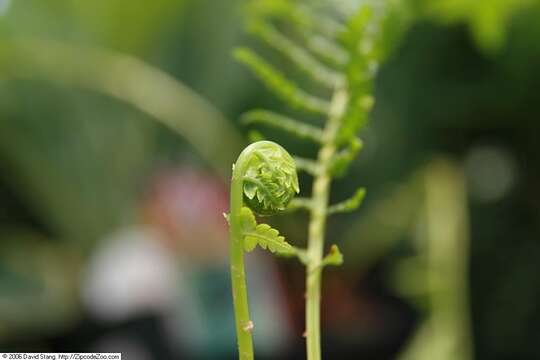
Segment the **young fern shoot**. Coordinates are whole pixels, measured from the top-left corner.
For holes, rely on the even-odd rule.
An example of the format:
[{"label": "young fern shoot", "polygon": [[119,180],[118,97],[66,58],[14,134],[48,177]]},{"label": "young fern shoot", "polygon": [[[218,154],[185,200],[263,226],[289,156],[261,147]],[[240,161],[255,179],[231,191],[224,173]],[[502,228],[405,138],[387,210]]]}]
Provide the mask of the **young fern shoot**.
[{"label": "young fern shoot", "polygon": [[285,210],[292,199],[299,191],[298,179],[294,160],[284,148],[274,142],[266,141],[260,141],[252,144],[244,149],[233,166],[230,197],[230,212],[227,216],[230,230],[230,268],[239,356],[240,360],[250,360],[254,358],[253,345],[251,333],[254,326],[249,314],[245,269],[244,264],[244,252],[252,251],[257,245],[274,253],[286,255],[293,255],[295,250],[276,229],[271,228],[268,224],[257,224],[253,212],[262,215],[271,215]]},{"label": "young fern shoot", "polygon": [[[349,199],[334,205],[329,204],[330,189],[332,180],[345,174],[349,165],[362,148],[362,141],[356,136],[359,129],[365,125],[368,115],[374,104],[373,91],[373,80],[379,63],[399,34],[401,24],[390,17],[381,5],[382,1],[365,2],[349,15],[338,14],[334,17],[327,16],[309,6],[309,2],[282,0],[261,0],[252,2],[249,8],[250,32],[268,46],[288,60],[314,82],[332,94],[328,99],[312,94],[297,84],[255,52],[246,48],[237,49],[234,54],[237,60],[247,66],[256,77],[272,92],[291,107],[325,119],[324,125],[319,127],[304,123],[287,116],[264,109],[252,110],[243,116],[245,124],[261,124],[281,130],[318,145],[319,150],[315,159],[295,158],[298,168],[314,178],[310,197],[294,199],[288,209],[306,209],[310,214],[307,249],[295,249],[295,254],[306,267],[306,351],[308,360],[321,360],[320,310],[322,269],[328,265],[340,265],[344,259],[336,245],[332,245],[328,254],[323,258],[325,232],[327,217],[332,214],[352,211],[359,207],[365,195],[365,189],[359,188]],[[290,38],[279,30],[277,25],[284,23],[296,30],[296,39]],[[389,32],[382,31],[383,24],[391,24]]]}]

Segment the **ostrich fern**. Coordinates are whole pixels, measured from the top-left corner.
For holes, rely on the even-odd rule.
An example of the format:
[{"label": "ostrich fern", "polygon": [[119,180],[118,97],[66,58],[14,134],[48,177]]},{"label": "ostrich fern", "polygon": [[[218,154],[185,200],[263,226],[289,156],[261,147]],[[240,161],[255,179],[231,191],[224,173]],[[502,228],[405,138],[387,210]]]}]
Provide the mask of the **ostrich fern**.
[{"label": "ostrich fern", "polygon": [[[314,177],[310,197],[292,199],[288,209],[305,209],[310,215],[307,250],[293,247],[280,238],[281,253],[296,255],[306,267],[306,350],[308,360],[321,360],[320,326],[321,279],[323,268],[328,265],[340,265],[344,259],[336,245],[332,245],[327,255],[323,257],[327,217],[333,214],[353,211],[359,207],[366,193],[364,188],[360,188],[348,199],[334,205],[328,204],[332,179],[346,175],[348,167],[362,148],[362,141],[356,135],[365,125],[374,103],[373,82],[379,63],[387,51],[395,32],[386,31],[397,27],[382,26],[389,21],[389,7],[381,6],[382,2],[365,2],[347,9],[337,6],[333,7],[332,16],[324,15],[325,4],[319,1],[316,6],[307,2],[279,0],[260,0],[249,3],[249,32],[280,54],[331,96],[325,98],[314,95],[288,78],[286,74],[249,48],[238,48],[234,54],[236,59],[243,64],[274,94],[293,109],[324,119],[324,125],[319,127],[299,121],[287,115],[264,109],[251,110],[242,116],[244,124],[263,124],[292,134],[303,140],[313,142],[319,146],[316,159],[295,157],[296,168]],[[241,359],[252,359],[251,334],[252,325],[247,310],[247,296],[241,295],[246,307],[237,312],[237,331]],[[251,209],[236,205],[236,222],[241,223],[242,216],[251,229],[263,226],[266,232],[271,231],[275,238],[279,233],[266,225],[256,225]],[[239,249],[243,239],[244,249],[249,250],[257,245],[257,240],[244,235],[238,229]],[[293,28],[294,37],[289,37],[279,28]],[[243,190],[244,198],[255,190],[246,188],[246,183]],[[234,273],[237,269],[232,258],[233,288],[235,279]],[[231,197],[231,203],[240,201],[240,194]],[[232,225],[233,205],[229,221]],[[231,240],[235,240],[235,234],[231,233]],[[235,292],[235,303],[239,299]]]}]

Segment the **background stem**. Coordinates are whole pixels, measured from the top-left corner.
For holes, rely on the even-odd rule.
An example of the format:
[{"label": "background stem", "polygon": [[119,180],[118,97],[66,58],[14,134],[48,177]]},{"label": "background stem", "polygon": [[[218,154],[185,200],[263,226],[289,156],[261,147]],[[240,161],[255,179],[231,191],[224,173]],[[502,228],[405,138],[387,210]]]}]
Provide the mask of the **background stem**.
[{"label": "background stem", "polygon": [[438,158],[429,167],[425,177],[426,200],[425,205],[425,220],[427,233],[426,256],[428,271],[429,300],[431,304],[431,314],[428,319],[430,337],[429,346],[432,355],[441,360],[456,359],[468,360],[473,358],[473,348],[469,309],[469,246],[470,226],[468,222],[469,217],[465,175],[460,166],[445,158]]},{"label": "background stem", "polygon": [[334,94],[330,109],[329,118],[323,133],[323,145],[318,154],[317,162],[323,170],[314,180],[312,192],[312,206],[310,214],[310,219],[308,239],[308,262],[306,270],[306,305],[305,309],[306,323],[306,351],[308,360],[321,360],[320,315],[321,287],[321,277],[322,273],[320,266],[322,260],[324,244],[324,238],[331,179],[326,170],[336,150],[335,141],[347,102],[347,92],[343,89],[338,89]]}]

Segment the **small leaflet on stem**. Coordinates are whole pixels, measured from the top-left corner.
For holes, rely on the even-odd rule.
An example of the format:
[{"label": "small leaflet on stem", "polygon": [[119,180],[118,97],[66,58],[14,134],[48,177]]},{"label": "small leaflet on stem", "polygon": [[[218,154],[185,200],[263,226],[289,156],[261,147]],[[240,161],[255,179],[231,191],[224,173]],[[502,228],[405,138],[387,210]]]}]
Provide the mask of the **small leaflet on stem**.
[{"label": "small leaflet on stem", "polygon": [[338,266],[343,264],[343,256],[339,249],[337,245],[333,244],[330,249],[329,253],[326,255],[322,261],[321,266]]},{"label": "small leaflet on stem", "polygon": [[295,251],[293,246],[286,242],[283,236],[279,235],[279,231],[266,224],[257,224],[253,213],[248,207],[243,207],[241,211],[241,220],[242,232],[244,236],[244,250],[247,252],[251,252],[258,245],[264,249],[268,249],[270,252],[285,255],[294,255]]},{"label": "small leaflet on stem", "polygon": [[366,194],[366,188],[359,188],[354,194],[353,196],[346,200],[336,204],[329,207],[327,211],[328,214],[341,213],[351,212],[355,210],[360,206],[364,199]]},{"label": "small leaflet on stem", "polygon": [[286,210],[291,212],[297,210],[305,210],[310,211],[312,207],[312,199],[310,198],[296,198],[291,201],[291,202]]}]

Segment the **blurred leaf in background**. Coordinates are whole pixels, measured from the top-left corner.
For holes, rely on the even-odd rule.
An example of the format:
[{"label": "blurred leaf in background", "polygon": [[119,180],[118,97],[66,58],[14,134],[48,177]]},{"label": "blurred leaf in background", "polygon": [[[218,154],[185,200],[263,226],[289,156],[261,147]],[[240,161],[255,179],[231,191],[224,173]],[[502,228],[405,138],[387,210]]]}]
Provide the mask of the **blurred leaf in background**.
[{"label": "blurred leaf in background", "polygon": [[468,0],[412,0],[419,8],[421,14],[426,15],[447,24],[463,23],[467,24],[478,46],[483,50],[489,53],[499,50],[505,44],[508,29],[514,15],[529,8],[532,5],[538,4],[536,0],[478,0],[474,1]]},{"label": "blurred leaf in background", "polygon": [[[12,316],[5,321],[9,328],[0,335],[7,339],[24,337],[30,327],[53,333],[73,323],[82,311],[77,303],[78,275],[84,266],[86,256],[104,235],[117,228],[139,221],[140,194],[156,164],[179,160],[201,162],[223,176],[228,173],[231,161],[242,141],[234,128],[216,108],[178,79],[137,57],[157,63],[168,63],[170,71],[186,70],[179,60],[182,56],[170,43],[197,30],[183,25],[191,15],[184,12],[187,2],[171,1],[136,1],[127,6],[121,1],[80,2],[67,0],[44,3],[39,1],[19,2],[5,1],[1,4],[0,35],[3,39],[0,50],[0,186],[2,197],[0,215],[0,238],[3,244],[19,250],[4,252],[9,259],[4,268],[6,276],[17,276],[32,284],[31,291],[22,293],[6,283],[2,296],[5,301],[0,313]],[[214,45],[204,44],[206,58],[211,59],[227,57],[229,46],[217,37]],[[28,268],[23,275],[13,264],[24,253],[28,262],[42,265]],[[205,66],[212,66],[212,72],[224,71],[213,63],[198,62],[188,72],[206,74]],[[191,4],[200,8],[199,20],[208,9],[209,4]],[[54,300],[48,299],[52,290],[57,292]],[[44,274],[56,274],[52,281]],[[29,305],[35,312],[24,312]]]}]

